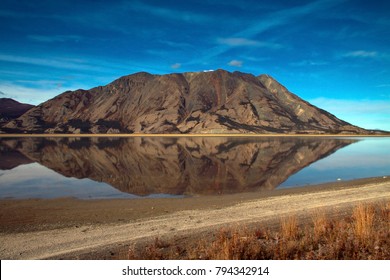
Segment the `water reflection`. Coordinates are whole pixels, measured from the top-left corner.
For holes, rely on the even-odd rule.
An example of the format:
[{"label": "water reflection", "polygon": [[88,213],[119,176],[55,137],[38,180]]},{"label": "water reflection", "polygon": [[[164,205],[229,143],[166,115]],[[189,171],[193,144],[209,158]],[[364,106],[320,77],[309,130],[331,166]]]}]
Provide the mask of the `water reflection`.
[{"label": "water reflection", "polygon": [[339,180],[349,180],[361,178],[388,176],[390,175],[390,138],[374,137],[362,139],[357,143],[344,148],[331,156],[316,162],[298,172],[290,177],[277,188],[300,186],[307,184],[312,184],[321,183]]},{"label": "water reflection", "polygon": [[207,137],[159,138],[137,137],[135,138],[34,138],[0,139],[0,155],[1,169],[12,169],[19,165],[35,162],[67,177],[86,178],[111,185],[122,192],[143,196],[153,194],[192,195],[221,194],[265,190],[273,190],[290,176],[312,163],[333,153],[337,150],[357,141],[350,139],[282,138],[239,138]]}]

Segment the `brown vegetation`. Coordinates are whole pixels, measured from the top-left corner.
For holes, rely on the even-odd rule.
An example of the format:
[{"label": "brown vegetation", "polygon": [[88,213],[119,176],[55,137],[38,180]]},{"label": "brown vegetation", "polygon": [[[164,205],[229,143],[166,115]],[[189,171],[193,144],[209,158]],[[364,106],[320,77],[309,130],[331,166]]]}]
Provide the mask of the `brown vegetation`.
[{"label": "brown vegetation", "polygon": [[378,204],[360,204],[353,209],[352,215],[341,218],[332,218],[323,212],[315,211],[312,215],[311,222],[301,226],[297,217],[293,216],[281,218],[279,229],[272,229],[265,227],[221,229],[214,234],[212,238],[206,238],[185,244],[179,244],[171,240],[154,239],[155,241],[142,247],[134,245],[129,250],[124,257],[131,259],[247,259],[384,259],[390,259],[390,233],[389,229],[390,207],[390,202],[385,202]]}]

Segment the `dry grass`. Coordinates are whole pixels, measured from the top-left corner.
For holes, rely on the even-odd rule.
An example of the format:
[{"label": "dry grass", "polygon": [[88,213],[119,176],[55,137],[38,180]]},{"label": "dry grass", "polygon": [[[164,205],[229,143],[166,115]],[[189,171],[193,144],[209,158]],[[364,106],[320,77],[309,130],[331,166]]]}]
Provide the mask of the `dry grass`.
[{"label": "dry grass", "polygon": [[305,225],[300,225],[298,217],[292,216],[281,219],[279,229],[273,230],[265,227],[251,228],[223,228],[211,236],[205,236],[201,239],[183,244],[172,239],[163,242],[159,239],[141,248],[135,246],[130,249],[125,257],[131,259],[231,259],[235,260],[240,259],[386,259],[390,259],[390,234],[389,230],[390,202],[373,205],[361,204],[353,209],[350,216],[342,218],[329,218],[324,212],[316,211],[311,215],[311,219],[306,219]]},{"label": "dry grass", "polygon": [[359,240],[363,241],[371,237],[372,233],[374,229],[373,226],[375,211],[373,207],[369,205],[360,204],[354,209],[353,213],[354,223],[354,231],[355,235]]},{"label": "dry grass", "polygon": [[327,216],[325,212],[316,210],[312,215],[313,229],[313,234],[314,240],[318,242],[318,241],[326,232],[329,226],[329,222]]},{"label": "dry grass", "polygon": [[285,218],[283,218],[281,219],[280,224],[280,232],[281,236],[287,240],[293,240],[297,238],[299,232],[298,223],[296,216],[289,216]]}]

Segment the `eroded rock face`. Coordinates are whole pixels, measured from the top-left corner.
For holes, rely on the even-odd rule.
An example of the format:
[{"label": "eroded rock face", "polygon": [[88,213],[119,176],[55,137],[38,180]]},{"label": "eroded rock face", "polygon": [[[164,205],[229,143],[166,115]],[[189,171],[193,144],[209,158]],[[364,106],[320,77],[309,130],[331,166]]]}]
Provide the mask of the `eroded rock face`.
[{"label": "eroded rock face", "polygon": [[86,178],[107,183],[123,192],[140,195],[160,194],[191,195],[205,195],[235,193],[265,190],[272,190],[278,186],[290,176],[312,163],[356,141],[351,139],[279,138],[257,138],[194,137],[168,138],[134,137],[113,139],[107,138],[36,138],[2,139],[0,144],[29,159],[45,166],[67,177]]},{"label": "eroded rock face", "polygon": [[359,134],[366,131],[343,121],[325,111],[313,106],[290,92],[268,75],[255,76],[238,72],[231,73],[223,70],[208,72],[161,75],[153,75],[146,73],[139,73],[121,78],[104,87],[98,87],[88,90],[78,90],[64,93],[36,107],[17,119],[7,124],[7,128],[24,132],[67,133],[225,133],[345,133]]}]

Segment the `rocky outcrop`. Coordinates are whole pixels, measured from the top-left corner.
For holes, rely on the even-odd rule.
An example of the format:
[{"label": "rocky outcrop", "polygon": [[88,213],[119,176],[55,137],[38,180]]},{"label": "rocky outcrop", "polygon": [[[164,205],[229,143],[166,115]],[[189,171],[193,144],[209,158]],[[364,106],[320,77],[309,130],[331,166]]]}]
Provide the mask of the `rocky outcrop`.
[{"label": "rocky outcrop", "polygon": [[37,133],[229,133],[349,133],[356,134],[368,132],[339,119],[327,112],[309,104],[292,93],[268,75],[255,76],[238,72],[231,73],[223,70],[212,71],[207,72],[161,75],[153,75],[146,73],[139,73],[123,77],[107,85],[87,90],[68,91],[32,109],[20,117],[7,124],[6,128],[13,131]]},{"label": "rocky outcrop", "polygon": [[86,178],[107,183],[123,192],[140,195],[161,194],[190,195],[204,195],[246,192],[275,189],[290,176],[312,163],[356,141],[349,139],[285,138],[249,138],[201,137],[159,138],[143,137],[121,138],[69,138],[27,138],[3,139],[0,144],[5,145],[16,152],[67,177]]}]

